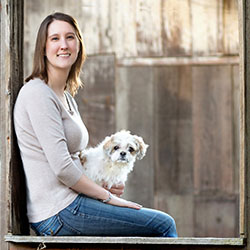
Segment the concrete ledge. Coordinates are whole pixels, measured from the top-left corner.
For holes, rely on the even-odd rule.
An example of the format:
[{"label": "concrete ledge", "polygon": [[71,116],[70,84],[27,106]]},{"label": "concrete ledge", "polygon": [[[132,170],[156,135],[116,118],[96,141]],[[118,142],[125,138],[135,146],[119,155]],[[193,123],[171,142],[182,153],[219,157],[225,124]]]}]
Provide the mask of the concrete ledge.
[{"label": "concrete ledge", "polygon": [[159,245],[195,245],[200,246],[198,245],[231,246],[244,246],[244,238],[191,238],[187,237],[171,238],[144,237],[104,237],[82,236],[18,236],[9,234],[5,236],[5,242],[20,243],[69,243],[73,244],[73,243],[77,244],[81,243],[90,244],[144,244],[152,245],[150,244]]}]

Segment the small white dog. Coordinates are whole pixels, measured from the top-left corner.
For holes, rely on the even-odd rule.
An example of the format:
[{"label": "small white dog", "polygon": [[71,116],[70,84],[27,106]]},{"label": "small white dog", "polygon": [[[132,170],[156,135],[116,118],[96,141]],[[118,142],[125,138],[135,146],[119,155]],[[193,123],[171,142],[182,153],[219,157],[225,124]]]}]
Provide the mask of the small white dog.
[{"label": "small white dog", "polygon": [[101,185],[105,184],[110,188],[115,184],[121,183],[125,183],[128,175],[132,170],[134,166],[136,159],[141,159],[145,156],[148,145],[144,143],[143,139],[140,137],[135,135],[131,135],[130,131],[122,130],[112,135],[107,137],[96,147],[87,149],[82,151],[79,156],[84,169],[84,173],[91,179],[98,184]]}]

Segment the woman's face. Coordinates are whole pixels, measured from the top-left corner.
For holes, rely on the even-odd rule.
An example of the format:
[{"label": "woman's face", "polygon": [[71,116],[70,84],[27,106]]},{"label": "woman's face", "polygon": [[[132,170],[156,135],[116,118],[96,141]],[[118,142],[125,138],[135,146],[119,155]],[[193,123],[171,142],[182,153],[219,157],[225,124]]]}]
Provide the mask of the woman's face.
[{"label": "woman's face", "polygon": [[76,35],[74,27],[69,23],[64,21],[54,20],[48,27],[47,35],[46,48],[47,65],[49,71],[52,69],[56,70],[60,69],[69,70],[76,60],[78,55],[79,49],[79,41]]}]

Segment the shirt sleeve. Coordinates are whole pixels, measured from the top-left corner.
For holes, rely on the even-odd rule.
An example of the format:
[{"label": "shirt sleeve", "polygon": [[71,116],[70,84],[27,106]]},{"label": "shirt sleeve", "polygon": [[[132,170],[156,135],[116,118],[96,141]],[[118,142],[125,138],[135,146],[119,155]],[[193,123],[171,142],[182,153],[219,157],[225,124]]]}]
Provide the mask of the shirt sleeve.
[{"label": "shirt sleeve", "polygon": [[82,176],[82,172],[80,170],[75,164],[68,150],[66,137],[65,137],[61,113],[62,111],[57,99],[53,95],[49,89],[46,88],[38,91],[34,90],[30,93],[26,99],[26,109],[33,129],[36,137],[52,170],[59,180],[66,185],[70,187],[77,183],[81,176]]}]

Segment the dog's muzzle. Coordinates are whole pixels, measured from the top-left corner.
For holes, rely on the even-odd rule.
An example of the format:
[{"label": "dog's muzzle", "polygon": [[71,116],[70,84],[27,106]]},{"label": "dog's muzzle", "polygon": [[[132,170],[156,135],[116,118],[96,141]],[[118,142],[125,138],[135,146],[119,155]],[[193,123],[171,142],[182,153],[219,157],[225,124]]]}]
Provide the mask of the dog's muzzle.
[{"label": "dog's muzzle", "polygon": [[121,153],[120,151],[120,156],[119,161],[122,161],[125,162],[123,161],[128,162],[128,159],[126,157],[127,153],[123,151]]}]

